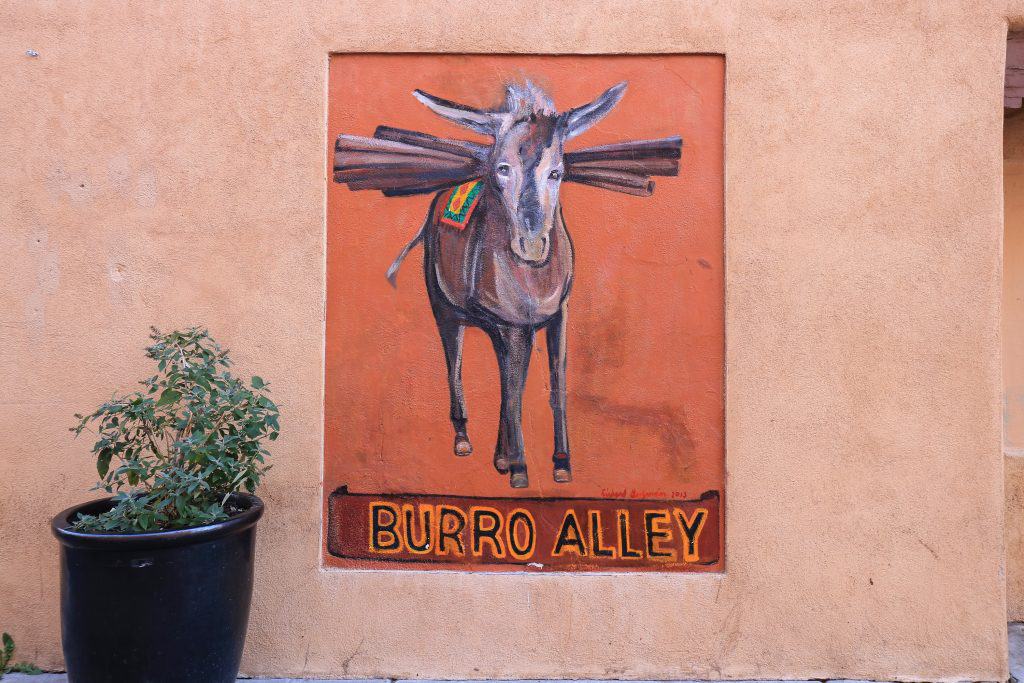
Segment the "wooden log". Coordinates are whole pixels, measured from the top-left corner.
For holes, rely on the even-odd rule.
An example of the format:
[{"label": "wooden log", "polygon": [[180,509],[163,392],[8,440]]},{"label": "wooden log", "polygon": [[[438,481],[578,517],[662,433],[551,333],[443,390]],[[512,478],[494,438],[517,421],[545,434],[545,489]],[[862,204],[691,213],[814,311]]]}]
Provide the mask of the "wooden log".
[{"label": "wooden log", "polygon": [[478,165],[472,160],[463,158],[454,160],[443,160],[413,155],[365,155],[361,153],[347,154],[334,167],[335,172],[362,171],[379,171],[385,173],[389,172],[393,169],[399,170],[420,171],[426,173],[459,169],[477,169]]},{"label": "wooden log", "polygon": [[589,180],[618,185],[629,188],[640,189],[646,187],[650,180],[648,176],[619,171],[609,170],[593,170],[583,171],[575,170],[566,173],[565,180],[572,182],[585,182]]},{"label": "wooden log", "polygon": [[625,160],[633,160],[655,158],[679,159],[681,155],[682,141],[679,135],[655,140],[633,141],[592,147],[567,153],[564,156],[567,165],[581,162],[596,161]]},{"label": "wooden log", "polygon": [[443,151],[429,149],[409,144],[376,138],[348,135],[338,135],[335,147],[335,159],[344,158],[344,155],[356,153],[365,154],[402,154],[420,157],[433,158],[438,160],[460,162],[465,160],[463,156]]},{"label": "wooden log", "polygon": [[365,169],[414,168],[420,168],[428,170],[434,168],[452,168],[468,166],[476,167],[476,163],[472,160],[464,158],[448,160],[442,160],[410,154],[369,154],[361,152],[344,152],[340,158],[336,158],[336,170]]},{"label": "wooden log", "polygon": [[649,158],[647,159],[627,159],[578,162],[566,163],[567,172],[594,170],[604,170],[623,171],[648,176],[654,175],[663,176],[678,176],[679,164],[677,159],[665,158]]},{"label": "wooden log", "polygon": [[474,177],[474,169],[462,167],[450,169],[435,169],[427,171],[420,169],[351,169],[334,172],[336,181],[349,184],[355,190],[354,184],[371,184],[379,187],[400,186],[422,183],[432,183],[439,180]]},{"label": "wooden log", "polygon": [[416,194],[428,191],[428,187],[447,188],[459,184],[459,179],[437,179],[431,182],[426,182],[422,180],[408,180],[404,181],[390,180],[383,182],[375,180],[353,181],[347,184],[352,191],[375,190],[384,193],[392,193],[387,196],[398,196],[397,193]]},{"label": "wooden log", "polygon": [[378,126],[374,134],[374,138],[398,142],[475,159],[480,160],[486,159],[489,150],[487,146],[470,141],[440,138],[435,136],[420,132],[386,126]]},{"label": "wooden log", "polygon": [[572,182],[578,183],[616,192],[628,194],[636,196],[650,196],[653,192],[655,184],[654,181],[647,180],[643,187],[631,187],[612,182],[608,182],[590,177],[574,178]]},{"label": "wooden log", "polygon": [[582,171],[575,170],[565,173],[565,181],[570,182],[577,182],[587,185],[592,185],[631,194],[649,195],[653,185],[649,177],[632,173],[626,173],[622,171],[610,171],[602,170]]},{"label": "wooden log", "polygon": [[345,168],[334,172],[334,177],[340,182],[347,182],[355,180],[369,180],[375,178],[381,178],[383,182],[387,178],[405,179],[410,178],[419,178],[423,180],[429,180],[442,177],[458,177],[466,175],[472,175],[476,169],[470,166],[455,166],[448,168],[430,167],[407,165],[403,166],[364,168]]}]

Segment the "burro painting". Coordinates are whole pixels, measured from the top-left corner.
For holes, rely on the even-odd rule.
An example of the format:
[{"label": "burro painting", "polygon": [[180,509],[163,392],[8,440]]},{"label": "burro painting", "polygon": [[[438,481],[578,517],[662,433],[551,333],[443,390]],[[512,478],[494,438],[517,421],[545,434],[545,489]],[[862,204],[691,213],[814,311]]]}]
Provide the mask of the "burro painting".
[{"label": "burro painting", "polygon": [[330,67],[328,127],[327,278],[324,463],[324,558],[328,567],[349,568],[539,571],[721,571],[724,567],[724,355],[723,58],[711,55],[565,56],[333,55]]}]

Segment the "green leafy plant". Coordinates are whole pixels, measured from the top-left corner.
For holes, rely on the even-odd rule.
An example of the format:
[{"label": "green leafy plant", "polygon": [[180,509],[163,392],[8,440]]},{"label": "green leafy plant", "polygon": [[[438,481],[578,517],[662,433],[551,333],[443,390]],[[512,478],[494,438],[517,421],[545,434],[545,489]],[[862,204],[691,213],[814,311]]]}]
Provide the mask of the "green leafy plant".
[{"label": "green leafy plant", "polygon": [[140,382],[145,389],[111,399],[88,415],[75,414],[78,424],[70,429],[77,435],[88,429],[98,436],[93,448],[100,480],[94,489],[114,493],[114,508],[97,515],[79,515],[73,523],[75,530],[91,532],[141,532],[199,526],[227,519],[232,513],[228,496],[243,489],[253,493],[268,469],[266,444],[279,436],[279,409],[268,397],[268,383],[254,375],[249,385],[230,373],[228,353],[213,340],[206,329],[194,328],[164,334],[152,327],[152,344],[144,351],[156,364],[158,373]]},{"label": "green leafy plant", "polygon": [[4,632],[0,638],[0,679],[2,679],[4,674],[9,673],[41,674],[43,672],[39,668],[32,664],[23,662],[12,664],[14,654],[16,647],[13,639],[8,633]]}]

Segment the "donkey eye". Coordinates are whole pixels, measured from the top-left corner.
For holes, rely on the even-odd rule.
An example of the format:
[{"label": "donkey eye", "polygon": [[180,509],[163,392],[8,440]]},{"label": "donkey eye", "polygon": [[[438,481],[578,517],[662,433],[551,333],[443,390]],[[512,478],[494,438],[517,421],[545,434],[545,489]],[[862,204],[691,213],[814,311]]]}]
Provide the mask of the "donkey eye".
[{"label": "donkey eye", "polygon": [[501,163],[497,165],[496,170],[497,174],[501,176],[508,176],[511,171],[511,166],[506,163]]},{"label": "donkey eye", "polygon": [[554,169],[549,174],[549,179],[554,180],[558,180],[562,178],[563,174],[562,170]]}]

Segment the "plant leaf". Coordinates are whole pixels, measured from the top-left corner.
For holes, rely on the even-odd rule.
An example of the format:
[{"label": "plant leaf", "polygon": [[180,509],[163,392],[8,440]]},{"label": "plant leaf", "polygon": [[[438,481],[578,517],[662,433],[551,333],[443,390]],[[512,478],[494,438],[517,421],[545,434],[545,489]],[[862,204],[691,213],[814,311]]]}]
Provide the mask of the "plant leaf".
[{"label": "plant leaf", "polygon": [[113,453],[112,449],[108,448],[104,448],[100,452],[97,459],[97,470],[101,478],[105,478],[109,470],[109,467]]},{"label": "plant leaf", "polygon": [[181,398],[181,393],[173,389],[168,388],[163,391],[155,406],[158,407],[173,403]]},{"label": "plant leaf", "polygon": [[2,662],[0,662],[0,672],[2,672],[12,657],[14,652],[15,646],[13,639],[8,633],[4,632],[2,635],[3,650],[2,657]]}]

